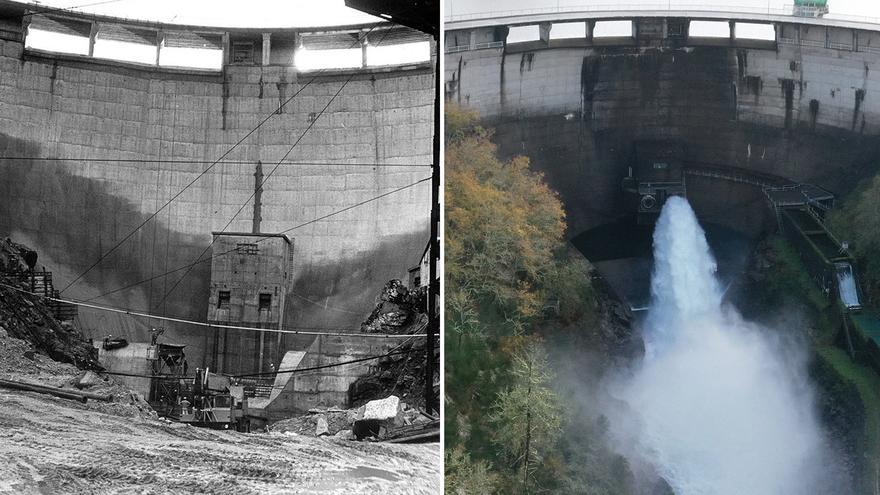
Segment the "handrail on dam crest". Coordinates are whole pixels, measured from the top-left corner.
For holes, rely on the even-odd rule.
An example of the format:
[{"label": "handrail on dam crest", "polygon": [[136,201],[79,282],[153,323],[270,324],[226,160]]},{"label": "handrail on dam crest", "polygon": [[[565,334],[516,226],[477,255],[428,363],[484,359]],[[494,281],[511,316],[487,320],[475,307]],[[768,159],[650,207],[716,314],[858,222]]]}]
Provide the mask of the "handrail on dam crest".
[{"label": "handrail on dam crest", "polygon": [[670,0],[666,2],[611,3],[607,4],[592,3],[487,12],[477,12],[447,15],[445,30],[463,29],[495,24],[529,24],[528,16],[541,16],[543,21],[557,20],[562,22],[589,19],[624,19],[628,17],[654,16],[694,18],[731,19],[771,22],[787,21],[852,27],[861,24],[863,29],[880,30],[880,17],[845,14],[828,14],[823,17],[812,17],[796,15],[794,4],[786,4],[781,7],[760,7],[752,5],[738,5],[734,3],[728,3],[722,7],[705,3],[686,3]]}]

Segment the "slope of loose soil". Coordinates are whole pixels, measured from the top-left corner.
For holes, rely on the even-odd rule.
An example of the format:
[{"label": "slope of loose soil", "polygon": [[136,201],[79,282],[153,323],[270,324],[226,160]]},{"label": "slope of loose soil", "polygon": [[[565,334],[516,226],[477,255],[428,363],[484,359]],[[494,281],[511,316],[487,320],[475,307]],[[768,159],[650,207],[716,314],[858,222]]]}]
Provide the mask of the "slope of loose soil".
[{"label": "slope of loose soil", "polygon": [[0,391],[0,457],[7,461],[0,463],[0,493],[340,493],[383,493],[416,494],[441,492],[440,444],[403,445],[359,442],[281,434],[248,434],[226,431],[215,431],[150,419],[126,418],[94,411],[67,400],[26,392]]}]

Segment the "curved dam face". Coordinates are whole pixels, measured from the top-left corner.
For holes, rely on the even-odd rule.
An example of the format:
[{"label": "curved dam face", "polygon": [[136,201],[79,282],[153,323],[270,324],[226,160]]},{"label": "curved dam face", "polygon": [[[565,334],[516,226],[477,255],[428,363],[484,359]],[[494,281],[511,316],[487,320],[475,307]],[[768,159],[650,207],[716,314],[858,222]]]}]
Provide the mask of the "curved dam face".
[{"label": "curved dam face", "polygon": [[[250,232],[256,223],[264,233],[286,232],[293,242],[291,293],[286,297],[285,326],[298,328],[353,331],[369,313],[383,284],[393,278],[406,279],[408,268],[418,265],[428,237],[430,190],[427,181],[314,223],[309,222],[430,176],[433,130],[433,76],[430,62],[394,67],[303,74],[287,63],[225,65],[217,72],[174,70],[26,50],[20,35],[4,31],[0,41],[0,157],[49,157],[63,160],[0,159],[0,232],[39,251],[39,264],[54,272],[56,289],[64,287],[170,200],[170,204],[62,295],[83,300],[106,294],[92,302],[205,322],[209,297],[210,262],[199,264],[171,291],[186,270],[161,275],[192,263],[212,242],[212,231]],[[210,344],[211,330],[132,318],[81,308],[79,318],[85,333],[99,339],[109,334],[145,342],[151,326],[165,326],[170,342],[186,344],[191,367],[200,365]],[[203,176],[199,175],[270,114],[271,118]],[[305,343],[286,335],[283,347],[305,347]],[[255,206],[255,183],[261,175],[265,183]],[[423,166],[368,166],[374,163]],[[291,162],[272,169],[284,157]]]},{"label": "curved dam face", "polygon": [[[874,172],[880,156],[880,97],[880,54],[869,48],[880,44],[880,33],[869,31],[790,22],[775,22],[776,41],[741,41],[724,39],[670,38],[671,19],[634,19],[634,37],[602,40],[582,39],[559,40],[549,39],[512,44],[500,42],[507,33],[504,25],[447,31],[446,78],[447,100],[476,109],[496,128],[496,140],[503,155],[525,154],[561,195],[567,210],[571,236],[616,220],[626,211],[621,185],[628,172],[635,143],[646,139],[681,143],[685,167],[707,167],[717,170],[774,176],[797,182],[813,183],[842,195],[860,178]],[[700,218],[754,236],[773,225],[774,220],[760,187],[715,177],[687,175],[687,196]]]}]

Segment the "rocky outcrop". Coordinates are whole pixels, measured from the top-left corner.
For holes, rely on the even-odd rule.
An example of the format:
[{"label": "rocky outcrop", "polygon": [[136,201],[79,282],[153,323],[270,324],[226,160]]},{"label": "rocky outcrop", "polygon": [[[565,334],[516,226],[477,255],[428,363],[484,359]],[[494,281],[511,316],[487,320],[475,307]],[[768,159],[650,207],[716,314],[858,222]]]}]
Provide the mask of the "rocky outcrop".
[{"label": "rocky outcrop", "polygon": [[426,286],[410,290],[399,280],[395,279],[386,283],[378,298],[374,309],[361,326],[361,331],[365,333],[376,333],[397,334],[418,333],[417,329],[427,323],[426,306]]},{"label": "rocky outcrop", "polygon": [[[424,393],[424,384],[426,360],[425,355],[425,337],[417,337],[402,344],[395,352],[401,352],[380,359],[372,373],[355,381],[349,388],[349,403],[353,406],[359,406],[372,400],[393,394],[397,395],[408,403],[420,408],[425,408]],[[440,347],[439,342],[435,342],[434,353],[434,362],[438,364],[435,368],[433,381],[435,397],[439,396],[439,369]]]},{"label": "rocky outcrop", "polygon": [[[426,361],[425,352],[426,339],[422,337],[414,337],[404,341],[394,350],[392,355],[381,358],[370,374],[357,380],[349,388],[349,404],[356,407],[375,399],[396,395],[414,406],[425,408],[424,394]],[[386,283],[377,299],[376,306],[361,326],[361,331],[366,333],[401,334],[424,334],[427,330],[428,318],[426,313],[427,291],[425,286],[410,290],[401,281],[395,279]],[[439,337],[435,339],[434,354],[435,371],[433,380],[435,398],[439,396],[439,366],[440,352]]]},{"label": "rocky outcrop", "polygon": [[56,361],[72,364],[83,370],[103,370],[98,361],[97,350],[85,339],[72,322],[59,322],[44,298],[29,294],[28,273],[36,262],[36,253],[25,246],[6,240],[0,240],[0,331],[8,336],[22,340],[31,345],[33,351],[42,353]]},{"label": "rocky outcrop", "polygon": [[591,272],[591,283],[595,297],[595,311],[599,344],[603,346],[606,354],[612,358],[630,361],[643,357],[645,351],[644,342],[640,334],[633,326],[634,319],[631,310],[614,292],[612,288],[605,279],[595,270]]}]

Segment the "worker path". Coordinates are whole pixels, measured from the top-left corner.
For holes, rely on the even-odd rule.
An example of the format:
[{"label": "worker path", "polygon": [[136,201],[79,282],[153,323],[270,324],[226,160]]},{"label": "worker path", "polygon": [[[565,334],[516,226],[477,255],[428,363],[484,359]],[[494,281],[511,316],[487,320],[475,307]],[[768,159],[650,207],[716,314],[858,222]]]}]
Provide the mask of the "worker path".
[{"label": "worker path", "polygon": [[0,493],[242,493],[437,493],[441,486],[441,456],[439,444],[406,445],[359,442],[281,434],[248,434],[204,429],[156,420],[126,418],[72,406],[71,401],[35,393],[0,390],[0,457],[8,460],[0,465]]}]

